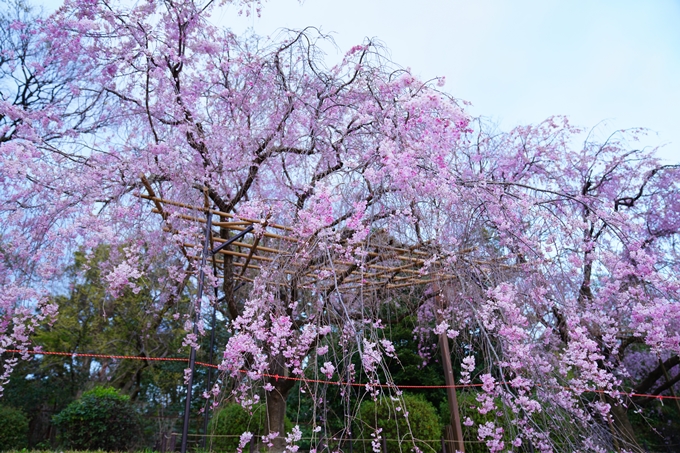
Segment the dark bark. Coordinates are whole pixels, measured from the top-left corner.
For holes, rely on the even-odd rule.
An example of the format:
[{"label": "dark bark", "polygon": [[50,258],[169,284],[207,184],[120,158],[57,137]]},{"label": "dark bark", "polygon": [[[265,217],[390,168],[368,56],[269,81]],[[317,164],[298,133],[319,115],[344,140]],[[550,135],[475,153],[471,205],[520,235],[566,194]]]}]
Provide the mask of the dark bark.
[{"label": "dark bark", "polygon": [[271,377],[267,380],[275,389],[267,393],[266,397],[267,419],[265,429],[265,434],[268,435],[275,432],[279,433],[275,439],[272,439],[273,446],[268,450],[272,453],[282,453],[285,449],[285,429],[284,425],[286,410],[286,401],[289,393],[295,384],[294,380],[285,379],[289,374],[287,367],[285,367],[283,357],[280,355],[272,360],[271,374],[279,377]]},{"label": "dark bark", "polygon": [[633,393],[648,393],[659,379],[664,375],[664,369],[669,370],[676,366],[676,365],[680,364],[680,356],[674,355],[661,364],[661,363],[653,370],[652,370],[644,380],[634,388]]},{"label": "dark bark", "polygon": [[[610,404],[614,435],[621,449],[629,450],[633,452],[643,452],[645,451],[637,442],[633,428],[628,417],[628,408],[613,398],[606,396],[606,401]],[[648,374],[646,378],[632,391],[635,393],[649,393],[659,379],[664,376],[664,369],[669,369],[680,363],[680,356],[672,356],[664,362],[660,362],[658,366]],[[680,374],[679,376],[665,383],[654,390],[653,394],[659,394],[666,390],[680,379]],[[653,399],[645,398],[640,400],[636,397],[635,402],[643,405],[649,403]]]},{"label": "dark bark", "polygon": [[660,395],[663,391],[671,389],[673,385],[680,381],[680,374],[679,374],[674,377],[674,378],[670,379],[662,385],[655,390],[653,394],[656,395]]},{"label": "dark bark", "polygon": [[606,402],[610,404],[611,408],[610,412],[612,419],[614,442],[618,447],[619,451],[630,451],[636,453],[643,453],[645,451],[638,443],[632,426],[628,417],[627,408],[623,406],[620,402],[606,395],[605,397]]}]

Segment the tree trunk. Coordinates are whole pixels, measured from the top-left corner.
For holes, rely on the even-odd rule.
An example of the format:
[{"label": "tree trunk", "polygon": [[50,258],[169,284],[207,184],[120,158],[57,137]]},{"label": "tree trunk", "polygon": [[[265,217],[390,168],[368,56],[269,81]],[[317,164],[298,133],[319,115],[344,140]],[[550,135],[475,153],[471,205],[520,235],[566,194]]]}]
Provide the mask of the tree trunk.
[{"label": "tree trunk", "polygon": [[266,432],[267,436],[271,433],[278,433],[277,437],[271,440],[273,447],[269,450],[276,453],[283,452],[285,448],[285,431],[284,424],[286,408],[286,401],[287,393],[283,395],[275,385],[275,390],[268,393],[266,403],[267,415]]},{"label": "tree trunk", "polygon": [[274,433],[278,433],[277,437],[271,440],[273,446],[268,450],[273,453],[282,453],[285,449],[285,429],[284,425],[286,410],[286,401],[289,393],[296,381],[283,379],[290,374],[284,364],[284,358],[280,355],[272,361],[271,374],[279,376],[278,380],[276,377],[269,378],[269,382],[275,389],[266,393],[266,399],[267,419],[265,425],[265,436]]},{"label": "tree trunk", "polygon": [[646,451],[639,445],[635,436],[634,431],[627,414],[627,409],[614,399],[608,396],[605,396],[606,402],[610,404],[614,432],[611,434],[617,438],[614,440],[616,446],[617,441],[621,449],[637,453],[642,453]]}]

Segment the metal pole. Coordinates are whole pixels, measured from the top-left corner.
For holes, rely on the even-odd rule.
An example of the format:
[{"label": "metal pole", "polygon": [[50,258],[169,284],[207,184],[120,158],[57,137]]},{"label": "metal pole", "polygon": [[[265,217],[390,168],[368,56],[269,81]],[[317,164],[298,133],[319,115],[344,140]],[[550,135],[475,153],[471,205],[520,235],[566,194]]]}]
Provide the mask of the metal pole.
[{"label": "metal pole", "polygon": [[[216,314],[216,307],[213,307],[213,310],[211,322],[211,333],[209,354],[209,358],[208,363],[212,366],[213,360],[214,348],[215,336]],[[205,448],[206,441],[206,437],[208,430],[209,412],[208,408],[204,411],[203,432],[204,436],[202,439],[202,448]],[[207,373],[207,382],[206,386],[208,394],[212,389],[212,369],[213,368],[209,367]]]},{"label": "metal pole", "polygon": [[[212,215],[209,210],[206,215],[206,222],[205,239],[199,272],[197,301],[195,311],[193,333],[197,338],[198,334],[198,327],[201,317],[201,303],[202,299],[205,274],[204,269],[206,262],[208,253],[210,252],[210,241],[212,225]],[[188,378],[187,387],[187,395],[185,401],[185,407],[182,433],[181,448],[181,453],[186,453],[187,449],[188,434],[193,381],[193,376],[195,368],[196,350],[192,344],[190,352],[189,365],[191,372]]]},{"label": "metal pole", "polygon": [[[211,321],[211,331],[208,363],[212,365],[213,361],[215,337],[216,315],[216,306],[217,302],[214,303]],[[208,408],[204,411],[203,432],[204,436],[202,437],[201,446],[205,450],[206,441],[208,430],[209,412]],[[211,385],[212,383],[212,367],[209,367],[208,370],[206,390],[209,393],[212,389]],[[213,275],[216,276],[216,263],[215,263],[214,254],[212,258],[213,270]],[[214,290],[215,301],[217,301],[218,291],[216,286]]]},{"label": "metal pole", "polygon": [[244,230],[236,235],[230,238],[212,251],[212,255],[216,254],[223,249],[227,247],[250,232],[254,230],[254,229],[253,225],[249,226]]},{"label": "metal pole", "polygon": [[349,453],[353,453],[352,425],[352,419],[350,416],[350,408],[352,392],[352,387],[350,381],[351,378],[349,365],[350,361],[350,357],[348,356],[345,363],[346,380],[347,384],[346,388],[347,402],[345,410],[347,419],[346,422],[347,424],[346,431],[349,444]]}]

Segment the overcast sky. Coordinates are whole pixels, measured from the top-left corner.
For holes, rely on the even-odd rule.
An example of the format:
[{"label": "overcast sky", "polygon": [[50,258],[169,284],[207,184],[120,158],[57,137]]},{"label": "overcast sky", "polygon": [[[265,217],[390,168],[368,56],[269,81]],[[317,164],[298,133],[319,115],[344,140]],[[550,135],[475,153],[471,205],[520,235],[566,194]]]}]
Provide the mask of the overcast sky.
[{"label": "overcast sky", "polygon": [[[298,29],[313,25],[332,35],[342,52],[363,41],[366,37],[379,39],[390,51],[393,61],[425,79],[445,75],[447,83],[444,89],[456,97],[471,102],[470,114],[491,117],[507,129],[518,124],[533,123],[555,114],[567,115],[574,124],[588,129],[605,120],[607,131],[637,126],[651,129],[654,133],[645,143],[651,145],[667,144],[659,153],[664,159],[680,163],[680,0],[670,0],[307,0],[301,3],[296,0],[265,0],[261,16],[238,16],[236,6],[227,6],[213,18],[238,33],[251,26],[259,34],[275,36],[282,27]],[[330,55],[328,60],[337,60],[340,54]]]},{"label": "overcast sky", "polygon": [[567,115],[575,125],[590,128],[605,120],[609,130],[640,126],[656,132],[647,142],[653,145],[668,143],[660,153],[666,159],[680,163],[680,0],[562,0],[306,0],[302,4],[295,0],[272,0],[264,4],[261,17],[239,17],[234,6],[214,18],[238,31],[251,27],[260,34],[273,35],[282,27],[299,29],[311,25],[334,34],[335,41],[343,51],[363,41],[364,37],[377,38],[391,51],[393,60],[423,78],[446,76],[445,91],[472,103],[471,114],[493,117],[506,129],[519,124],[537,122],[553,114]]}]

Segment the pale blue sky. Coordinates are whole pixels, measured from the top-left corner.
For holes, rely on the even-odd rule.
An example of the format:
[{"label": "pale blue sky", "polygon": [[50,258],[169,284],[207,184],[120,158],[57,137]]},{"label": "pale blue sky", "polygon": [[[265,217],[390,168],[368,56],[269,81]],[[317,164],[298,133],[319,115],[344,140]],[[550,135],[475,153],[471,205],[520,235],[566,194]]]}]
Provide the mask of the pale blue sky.
[{"label": "pale blue sky", "polygon": [[666,159],[680,163],[680,0],[589,0],[585,1],[511,0],[307,0],[302,4],[295,0],[274,0],[265,3],[261,17],[238,17],[234,6],[214,18],[238,31],[252,26],[259,34],[274,34],[279,27],[298,28],[312,25],[334,34],[335,41],[343,51],[367,37],[376,37],[390,49],[394,61],[424,78],[446,76],[445,90],[456,97],[472,102],[472,114],[493,117],[505,128],[528,122],[537,122],[553,114],[565,114],[577,125],[589,128],[605,120],[609,130],[638,126],[650,128],[657,133],[646,142],[651,145],[669,143],[660,153]]},{"label": "pale blue sky", "polygon": [[[296,0],[265,1],[261,17],[238,16],[236,7],[227,5],[213,19],[239,32],[251,26],[259,34],[275,36],[281,27],[298,29],[313,25],[332,34],[342,52],[370,37],[379,39],[391,52],[392,60],[423,78],[445,75],[447,83],[444,89],[456,97],[472,103],[471,114],[492,117],[505,129],[520,124],[537,122],[553,114],[568,115],[574,124],[589,128],[605,120],[607,131],[637,126],[649,128],[656,132],[644,144],[651,145],[667,144],[659,153],[664,159],[680,163],[680,0],[307,0],[301,3]],[[340,54],[329,54],[329,60],[336,60]],[[56,0],[49,0],[43,4],[55,5]]]}]

